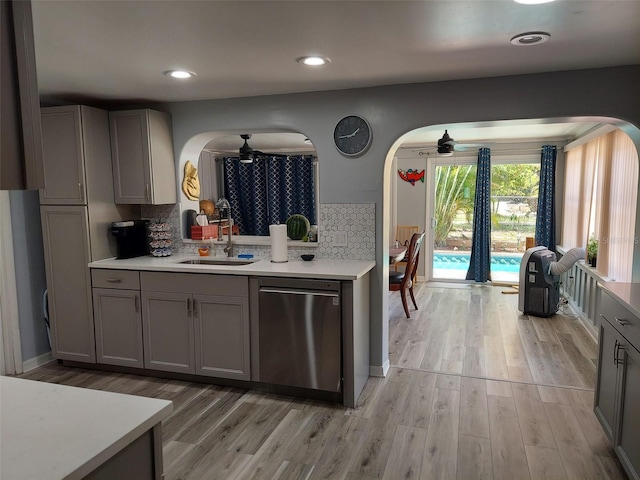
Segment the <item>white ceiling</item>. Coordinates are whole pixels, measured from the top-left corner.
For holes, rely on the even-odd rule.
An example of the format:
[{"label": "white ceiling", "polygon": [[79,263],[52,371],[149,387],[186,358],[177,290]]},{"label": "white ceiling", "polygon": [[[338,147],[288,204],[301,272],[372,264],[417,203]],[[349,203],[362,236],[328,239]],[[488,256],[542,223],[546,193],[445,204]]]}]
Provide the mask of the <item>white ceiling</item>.
[{"label": "white ceiling", "polygon": [[[640,63],[640,0],[563,0],[535,6],[517,4],[510,0],[340,1],[169,1],[33,0],[33,15],[39,88],[44,99],[61,98],[136,101],[176,101],[240,97],[530,73],[635,64]],[[552,38],[544,44],[527,47],[511,46],[510,38],[521,32],[547,30]],[[332,59],[328,66],[312,68],[302,66],[294,60],[306,54],[319,54]],[[178,81],[162,75],[163,70],[182,68],[198,73],[194,79]],[[472,141],[455,132],[455,140]]]}]

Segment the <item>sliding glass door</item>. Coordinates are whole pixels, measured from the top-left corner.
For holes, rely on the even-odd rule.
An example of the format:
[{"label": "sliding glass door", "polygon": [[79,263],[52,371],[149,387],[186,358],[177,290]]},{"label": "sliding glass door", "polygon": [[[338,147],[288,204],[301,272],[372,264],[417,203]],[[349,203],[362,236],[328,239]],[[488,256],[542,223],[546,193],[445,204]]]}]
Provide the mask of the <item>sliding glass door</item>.
[{"label": "sliding glass door", "polygon": [[[464,161],[456,161],[435,159],[428,165],[432,181],[430,190],[433,194],[427,206],[431,219],[430,261],[427,266],[429,278],[433,280],[461,281],[465,279],[469,264],[471,249],[474,198],[476,177],[476,159],[469,158]],[[494,282],[518,283],[520,261],[525,250],[527,237],[534,237],[539,179],[539,163],[528,160],[518,162],[492,160],[491,183],[491,275]]]}]

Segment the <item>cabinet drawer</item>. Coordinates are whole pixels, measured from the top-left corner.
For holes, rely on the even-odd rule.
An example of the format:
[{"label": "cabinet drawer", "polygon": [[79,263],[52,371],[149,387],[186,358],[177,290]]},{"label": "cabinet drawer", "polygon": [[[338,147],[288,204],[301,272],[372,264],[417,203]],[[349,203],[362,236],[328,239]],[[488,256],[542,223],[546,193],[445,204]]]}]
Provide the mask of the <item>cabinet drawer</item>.
[{"label": "cabinet drawer", "polygon": [[92,269],[91,271],[92,285],[95,288],[113,288],[129,290],[139,290],[140,286],[139,271],[120,270]]},{"label": "cabinet drawer", "polygon": [[640,346],[640,320],[631,312],[611,296],[603,289],[601,297],[600,314],[606,318],[629,342],[637,348]]},{"label": "cabinet drawer", "polygon": [[141,277],[140,281],[142,290],[147,291],[212,295],[217,295],[243,297],[248,297],[248,277],[244,276],[213,274],[183,273],[141,272]]}]

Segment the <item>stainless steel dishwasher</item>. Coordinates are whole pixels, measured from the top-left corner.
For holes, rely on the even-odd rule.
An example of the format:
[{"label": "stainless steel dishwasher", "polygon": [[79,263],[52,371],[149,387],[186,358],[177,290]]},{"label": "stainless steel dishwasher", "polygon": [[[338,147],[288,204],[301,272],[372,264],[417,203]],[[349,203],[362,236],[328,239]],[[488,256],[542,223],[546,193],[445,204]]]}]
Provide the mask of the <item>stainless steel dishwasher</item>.
[{"label": "stainless steel dishwasher", "polygon": [[342,388],[342,370],[340,281],[309,280],[280,278],[261,278],[259,282],[259,378],[261,382],[333,392],[340,392]]}]

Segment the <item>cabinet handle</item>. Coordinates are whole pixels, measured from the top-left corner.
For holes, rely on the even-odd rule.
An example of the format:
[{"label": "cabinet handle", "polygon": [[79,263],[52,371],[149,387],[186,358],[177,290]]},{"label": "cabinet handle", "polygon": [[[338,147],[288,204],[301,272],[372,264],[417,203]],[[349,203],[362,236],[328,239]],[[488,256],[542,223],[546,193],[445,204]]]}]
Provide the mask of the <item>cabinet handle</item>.
[{"label": "cabinet handle", "polygon": [[121,279],[113,278],[108,278],[107,281],[109,283],[121,283],[122,281]]},{"label": "cabinet handle", "polygon": [[148,184],[146,184],[145,193],[145,197],[147,201],[150,201],[150,185]]},{"label": "cabinet handle", "polygon": [[191,298],[187,299],[187,315],[190,316],[191,316]]},{"label": "cabinet handle", "polygon": [[193,314],[194,318],[197,318],[198,316],[197,303],[195,299],[193,301]]},{"label": "cabinet handle", "polygon": [[616,367],[624,363],[623,359],[619,358],[619,353],[620,351],[624,351],[624,347],[621,342],[620,342],[616,340],[616,344],[614,354],[614,358]]},{"label": "cabinet handle", "polygon": [[84,189],[82,183],[78,183],[78,187],[79,195],[81,200],[84,200]]},{"label": "cabinet handle", "polygon": [[616,322],[620,325],[624,327],[625,326],[629,324],[630,322],[624,319],[621,319],[617,317],[614,317]]},{"label": "cabinet handle", "polygon": [[614,349],[614,363],[616,366],[617,368],[618,362],[617,355],[619,344],[618,340],[615,340]]},{"label": "cabinet handle", "polygon": [[136,312],[139,312],[140,308],[139,302],[139,298],[138,295],[135,295],[134,298],[135,304],[135,308]]}]

